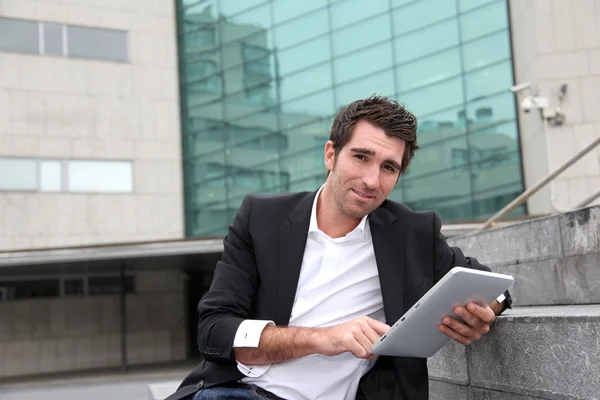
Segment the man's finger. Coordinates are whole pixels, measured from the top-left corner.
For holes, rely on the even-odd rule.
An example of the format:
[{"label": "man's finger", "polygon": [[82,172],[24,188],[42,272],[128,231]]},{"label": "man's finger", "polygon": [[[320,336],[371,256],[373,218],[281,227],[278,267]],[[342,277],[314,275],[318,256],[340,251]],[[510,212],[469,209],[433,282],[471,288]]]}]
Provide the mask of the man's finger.
[{"label": "man's finger", "polygon": [[474,303],[467,304],[467,310],[479,318],[485,323],[488,324],[492,323],[495,319],[495,314],[493,310],[487,305],[484,307],[478,305]]},{"label": "man's finger", "polygon": [[369,326],[363,326],[362,329],[363,334],[368,338],[371,343],[371,345],[378,341],[381,335],[379,334],[373,329]]},{"label": "man's finger", "polygon": [[468,325],[474,328],[479,331],[483,329],[483,326],[487,324],[478,316],[473,313],[462,307],[458,307],[454,309],[455,314],[459,317]]},{"label": "man's finger", "polygon": [[369,338],[363,334],[357,334],[356,336],[355,334],[355,339],[362,348],[364,351],[364,355],[357,355],[357,357],[361,358],[365,358],[371,355],[371,351],[372,343],[371,343]]},{"label": "man's finger", "polygon": [[368,325],[378,333],[376,334],[382,335],[386,333],[390,328],[390,326],[382,322],[369,318],[367,321]]},{"label": "man's finger", "polygon": [[464,337],[468,338],[472,340],[479,340],[482,334],[476,329],[463,323],[456,320],[450,317],[445,317],[442,321],[444,325],[448,327],[452,330]]},{"label": "man's finger", "polygon": [[461,335],[447,326],[443,325],[439,325],[439,330],[446,335],[457,342],[464,345],[472,344],[472,340],[468,338]]}]

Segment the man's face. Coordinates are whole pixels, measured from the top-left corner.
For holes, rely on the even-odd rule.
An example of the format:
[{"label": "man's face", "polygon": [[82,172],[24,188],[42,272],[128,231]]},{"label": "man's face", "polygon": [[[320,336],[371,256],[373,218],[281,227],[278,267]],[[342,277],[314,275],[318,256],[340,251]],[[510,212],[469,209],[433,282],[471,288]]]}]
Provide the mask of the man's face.
[{"label": "man's face", "polygon": [[359,121],[355,126],[351,140],[344,146],[336,156],[332,143],[328,142],[325,149],[325,164],[330,171],[329,178],[334,200],[337,207],[343,214],[355,218],[361,218],[378,208],[392,191],[398,179],[405,147],[404,140],[386,135],[384,131],[366,121]]}]

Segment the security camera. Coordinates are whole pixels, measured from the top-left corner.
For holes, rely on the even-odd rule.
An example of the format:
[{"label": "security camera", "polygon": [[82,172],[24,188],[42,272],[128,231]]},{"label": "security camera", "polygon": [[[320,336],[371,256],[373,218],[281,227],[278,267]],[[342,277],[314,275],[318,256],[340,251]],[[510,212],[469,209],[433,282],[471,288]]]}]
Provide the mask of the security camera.
[{"label": "security camera", "polygon": [[510,88],[510,91],[514,93],[517,93],[525,90],[531,88],[531,83],[527,82],[526,83],[518,84]]},{"label": "security camera", "polygon": [[521,101],[520,106],[521,110],[525,112],[525,113],[529,113],[531,110],[535,108],[535,103],[533,99],[533,96],[527,96]]},{"label": "security camera", "polygon": [[549,107],[549,102],[548,98],[541,96],[527,96],[523,98],[520,104],[520,109],[526,113],[528,113],[532,110],[537,109],[544,109]]}]

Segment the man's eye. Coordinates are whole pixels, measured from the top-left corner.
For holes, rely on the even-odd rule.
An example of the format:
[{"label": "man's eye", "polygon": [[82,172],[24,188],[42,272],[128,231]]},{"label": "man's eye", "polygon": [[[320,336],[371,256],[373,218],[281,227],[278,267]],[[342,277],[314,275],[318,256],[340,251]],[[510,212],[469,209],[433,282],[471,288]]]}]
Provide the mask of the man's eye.
[{"label": "man's eye", "polygon": [[360,160],[361,160],[365,161],[366,159],[367,158],[363,155],[357,154],[359,155],[355,155],[355,157],[359,159]]},{"label": "man's eye", "polygon": [[387,165],[383,168],[385,168],[389,171],[391,172],[395,172],[395,168],[393,166]]}]

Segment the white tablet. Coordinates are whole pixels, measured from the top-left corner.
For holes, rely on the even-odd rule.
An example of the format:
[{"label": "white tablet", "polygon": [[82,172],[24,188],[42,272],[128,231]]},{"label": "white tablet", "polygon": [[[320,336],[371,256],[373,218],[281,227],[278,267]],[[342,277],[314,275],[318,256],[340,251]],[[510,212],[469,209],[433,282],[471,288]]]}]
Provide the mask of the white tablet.
[{"label": "white tablet", "polygon": [[381,355],[424,358],[432,356],[451,339],[440,331],[438,327],[442,322],[443,317],[450,316],[462,320],[453,313],[455,306],[464,306],[471,302],[481,305],[488,305],[510,287],[515,280],[512,276],[459,267],[455,267],[442,278],[373,345],[372,350],[374,354]]}]

